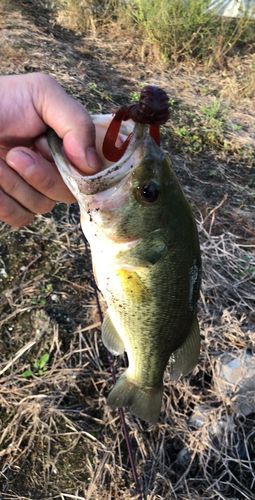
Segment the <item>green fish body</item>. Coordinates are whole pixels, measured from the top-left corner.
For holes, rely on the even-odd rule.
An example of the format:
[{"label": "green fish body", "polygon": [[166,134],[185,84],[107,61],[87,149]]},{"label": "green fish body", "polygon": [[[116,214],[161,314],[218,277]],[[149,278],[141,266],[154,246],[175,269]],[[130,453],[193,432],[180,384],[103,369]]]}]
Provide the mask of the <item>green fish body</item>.
[{"label": "green fish body", "polygon": [[[82,229],[90,244],[95,274],[98,285],[106,301],[108,308],[102,327],[102,338],[106,347],[116,356],[126,350],[129,363],[127,370],[121,375],[108,397],[107,404],[115,408],[128,406],[134,414],[152,423],[156,423],[159,417],[163,390],[163,375],[169,360],[172,380],[189,373],[197,363],[200,347],[200,337],[196,314],[196,305],[199,293],[201,269],[201,258],[196,224],[190,207],[170,164],[170,160],[147,133],[145,125],[135,124],[132,139],[125,154],[118,163],[107,165],[103,171],[93,176],[84,176],[64,158],[59,140],[52,130],[49,135],[49,142],[55,162],[64,180],[80,204]],[[111,117],[97,116],[94,120],[99,138],[97,148],[101,150],[102,138]],[[124,137],[128,134],[130,123],[121,131]]]}]

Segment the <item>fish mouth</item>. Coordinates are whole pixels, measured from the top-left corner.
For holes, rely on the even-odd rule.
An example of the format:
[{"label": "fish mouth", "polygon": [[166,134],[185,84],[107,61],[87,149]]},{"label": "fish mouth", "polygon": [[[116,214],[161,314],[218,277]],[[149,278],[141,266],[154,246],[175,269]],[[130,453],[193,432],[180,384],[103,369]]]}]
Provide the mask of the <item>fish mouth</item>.
[{"label": "fish mouth", "polygon": [[[109,124],[112,119],[112,115],[106,115],[103,119],[96,115],[91,115],[96,128],[97,148],[103,164],[103,170],[93,175],[86,175],[75,166],[69,162],[64,152],[62,140],[57,136],[53,130],[48,131],[48,140],[54,160],[63,179],[71,191],[78,194],[91,195],[107,190],[118,183],[137,168],[140,163],[144,153],[143,148],[139,147],[144,140],[147,134],[145,125],[128,121],[127,126],[124,125],[119,135],[119,143],[123,142],[132,131],[132,136],[129,144],[122,158],[116,163],[106,162],[102,154],[102,144]],[[103,132],[102,129],[102,122],[103,124]]]}]

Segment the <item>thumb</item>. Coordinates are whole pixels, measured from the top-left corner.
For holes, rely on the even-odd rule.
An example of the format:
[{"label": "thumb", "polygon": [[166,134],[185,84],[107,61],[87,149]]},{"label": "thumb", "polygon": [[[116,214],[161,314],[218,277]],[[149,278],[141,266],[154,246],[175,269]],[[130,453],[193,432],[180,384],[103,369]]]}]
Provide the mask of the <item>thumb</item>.
[{"label": "thumb", "polygon": [[68,95],[60,85],[52,78],[47,75],[40,74],[41,78],[45,79],[44,84],[40,83],[40,94],[38,97],[38,81],[37,84],[37,102],[33,103],[45,123],[55,130],[58,136],[63,139],[64,150],[68,159],[85,173],[90,174],[100,170],[101,162],[96,150],[95,143],[95,127],[89,114],[81,104]]}]

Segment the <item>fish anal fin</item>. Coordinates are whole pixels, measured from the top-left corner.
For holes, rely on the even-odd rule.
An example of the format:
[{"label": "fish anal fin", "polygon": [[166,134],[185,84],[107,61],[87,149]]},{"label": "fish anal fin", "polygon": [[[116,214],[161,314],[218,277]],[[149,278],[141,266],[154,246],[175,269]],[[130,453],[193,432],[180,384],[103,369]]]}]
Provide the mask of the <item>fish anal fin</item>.
[{"label": "fish anal fin", "polygon": [[200,335],[198,322],[196,316],[194,316],[190,330],[188,335],[182,345],[173,352],[170,358],[170,376],[171,380],[175,380],[182,376],[186,376],[193,370],[196,365],[198,361],[200,350]]},{"label": "fish anal fin", "polygon": [[102,340],[106,348],[114,355],[118,355],[124,352],[125,348],[124,344],[114,325],[110,316],[109,312],[107,312],[104,319],[102,326]]},{"label": "fish anal fin", "polygon": [[110,407],[115,408],[127,407],[137,416],[153,424],[156,424],[159,418],[163,391],[163,386],[154,388],[148,387],[140,387],[128,379],[128,369],[120,377],[108,396],[107,403]]},{"label": "fish anal fin", "polygon": [[151,294],[141,280],[139,276],[136,271],[117,270],[117,275],[119,278],[121,287],[126,299],[138,303],[142,303],[151,299]]}]

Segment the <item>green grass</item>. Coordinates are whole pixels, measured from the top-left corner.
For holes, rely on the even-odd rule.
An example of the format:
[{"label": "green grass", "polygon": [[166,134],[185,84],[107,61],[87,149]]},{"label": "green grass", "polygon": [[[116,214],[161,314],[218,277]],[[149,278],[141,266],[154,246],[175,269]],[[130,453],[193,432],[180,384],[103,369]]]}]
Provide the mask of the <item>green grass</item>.
[{"label": "green grass", "polygon": [[214,99],[208,104],[196,109],[189,108],[185,109],[178,109],[178,106],[175,107],[175,112],[172,116],[172,120],[171,125],[173,138],[180,142],[184,151],[191,154],[195,155],[208,148],[231,149],[229,142],[227,139],[230,128],[228,113],[228,107],[224,105],[220,97],[218,98],[214,97]]},{"label": "green grass", "polygon": [[49,355],[50,354],[46,353],[42,355],[39,360],[36,360],[33,364],[33,370],[29,369],[30,370],[25,370],[21,375],[26,378],[27,377],[29,377],[34,374],[38,376],[41,376],[47,370],[47,366],[45,366],[47,363],[49,359]]},{"label": "green grass", "polygon": [[244,18],[235,21],[231,21],[215,16],[211,12],[207,12],[206,8],[208,4],[208,0],[189,0],[185,1],[173,0],[169,1],[165,0],[134,0],[127,3],[126,8],[127,13],[142,30],[143,36],[159,46],[162,56],[167,60],[172,60],[177,63],[181,59],[188,57],[194,57],[200,60],[217,60],[224,57],[233,50],[234,47],[238,42],[248,44],[254,40],[255,24]]},{"label": "green grass", "polygon": [[121,0],[69,0],[55,0],[56,5],[64,5],[70,20],[78,32],[96,31],[103,27],[107,24],[107,32],[111,34],[111,27],[113,33],[120,30],[134,34],[144,42],[154,44],[159,50],[160,56],[163,61],[171,61],[175,63],[188,58],[194,58],[207,64],[219,63],[228,55],[232,55],[234,50],[244,53],[247,48],[254,44],[255,36],[255,21],[244,18],[233,20],[216,16],[211,12],[207,12],[208,0],[130,0],[126,2]]}]

